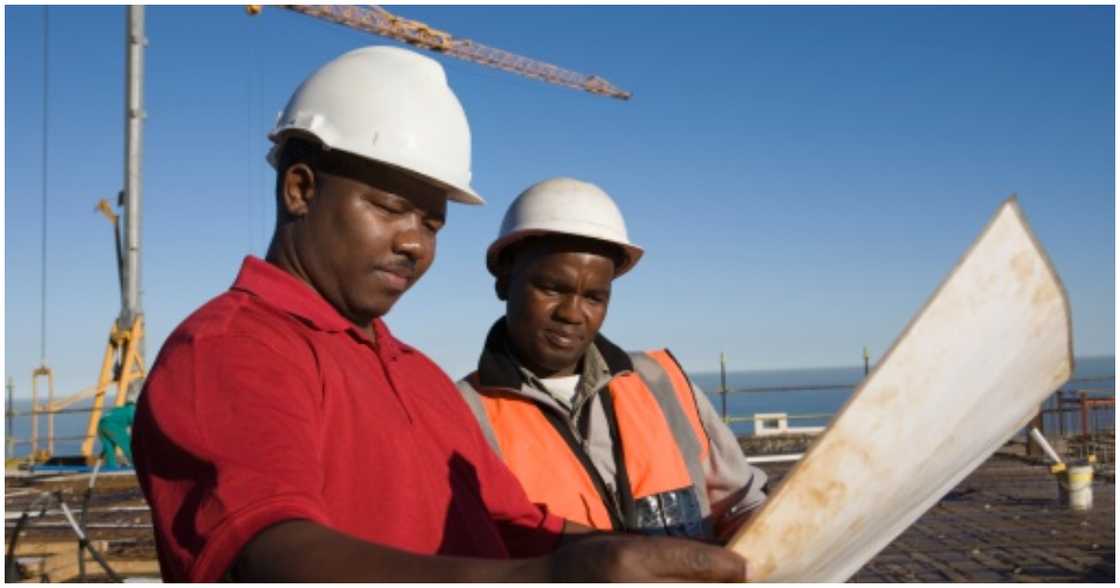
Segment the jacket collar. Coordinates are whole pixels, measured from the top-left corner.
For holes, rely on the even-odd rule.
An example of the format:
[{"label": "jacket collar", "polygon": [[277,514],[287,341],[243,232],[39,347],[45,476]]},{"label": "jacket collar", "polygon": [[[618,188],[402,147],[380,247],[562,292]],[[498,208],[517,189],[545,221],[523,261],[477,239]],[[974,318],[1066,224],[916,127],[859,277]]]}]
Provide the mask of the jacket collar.
[{"label": "jacket collar", "polygon": [[[487,388],[502,388],[516,390],[521,389],[523,384],[530,382],[531,374],[520,364],[512,350],[512,344],[509,339],[504,315],[495,322],[488,332],[479,361],[477,373],[480,385]],[[598,353],[605,363],[611,377],[626,371],[633,371],[633,364],[628,354],[600,333],[596,335],[589,352],[594,351]]]},{"label": "jacket collar", "polygon": [[231,289],[246,292],[283,312],[292,316],[316,330],[333,333],[347,331],[362,340],[366,341],[395,358],[400,351],[413,351],[408,346],[396,340],[381,319],[375,319],[372,325],[376,340],[370,342],[368,335],[344,317],[308,284],[278,267],[252,255],[245,257],[239,273]]}]

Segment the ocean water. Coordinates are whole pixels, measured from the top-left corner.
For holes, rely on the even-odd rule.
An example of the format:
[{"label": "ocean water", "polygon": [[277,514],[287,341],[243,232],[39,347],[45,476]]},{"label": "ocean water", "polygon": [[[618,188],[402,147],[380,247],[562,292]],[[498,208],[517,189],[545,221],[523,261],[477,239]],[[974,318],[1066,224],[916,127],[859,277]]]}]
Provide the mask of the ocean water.
[{"label": "ocean water", "polygon": [[[63,439],[71,437],[81,437],[85,435],[89,417],[89,412],[74,412],[54,415],[54,426],[55,436],[54,455],[76,455],[80,453],[81,439]],[[12,450],[5,443],[5,457],[24,456],[30,454],[31,446],[27,441],[30,437],[31,420],[29,416],[12,417],[12,426],[10,432],[5,421],[5,437],[12,435],[19,441]],[[38,424],[39,448],[46,448],[47,428],[47,415],[39,415]],[[27,413],[30,409],[30,400],[17,400],[13,403],[16,413]],[[89,403],[80,403],[71,408],[89,407]]]},{"label": "ocean water", "polygon": [[[822,368],[758,371],[736,371],[727,373],[727,386],[732,390],[785,387],[790,386],[806,386],[806,390],[772,390],[753,392],[733,393],[727,394],[727,414],[733,416],[748,416],[756,413],[783,412],[790,415],[833,414],[841,407],[864,376],[862,366],[847,368]],[[76,412],[55,415],[55,455],[75,455],[80,451],[81,439],[60,439],[85,436],[89,413]],[[1115,357],[1078,357],[1076,363],[1074,387],[1078,378],[1113,377],[1109,382],[1092,382],[1092,387],[1105,388],[1094,395],[1115,395]],[[689,374],[692,379],[708,396],[718,412],[721,408],[719,372],[694,372]],[[14,417],[12,431],[17,439],[27,440],[30,436],[31,419],[27,417]],[[791,426],[822,426],[828,423],[829,417],[790,420]],[[753,431],[753,423],[736,423],[731,427],[738,435],[750,435]],[[5,453],[8,457],[26,455],[30,450],[30,444],[24,442],[17,445],[12,454]],[[46,416],[39,418],[40,446],[44,446],[46,434]],[[30,400],[16,400],[15,411],[26,412],[30,407]],[[813,389],[813,386],[825,386],[846,385],[844,389],[832,390]],[[88,402],[71,408],[89,407]]]},{"label": "ocean water", "polygon": [[[727,388],[731,390],[776,388],[790,386],[806,387],[802,390],[768,390],[729,393],[726,397],[726,414],[730,416],[747,416],[755,414],[776,412],[792,415],[834,414],[839,410],[864,377],[863,366],[845,368],[823,368],[727,372]],[[1105,389],[1092,393],[1098,396],[1113,396],[1115,392],[1115,356],[1075,358],[1075,376],[1065,388],[1080,387],[1078,380],[1112,377],[1110,382],[1092,382],[1091,387]],[[688,375],[705,392],[717,411],[721,411],[720,372],[695,372]],[[831,417],[791,419],[790,426],[825,426]],[[753,434],[753,423],[733,423],[732,428],[738,435]],[[814,389],[813,386],[828,386],[844,385],[844,389]]]}]

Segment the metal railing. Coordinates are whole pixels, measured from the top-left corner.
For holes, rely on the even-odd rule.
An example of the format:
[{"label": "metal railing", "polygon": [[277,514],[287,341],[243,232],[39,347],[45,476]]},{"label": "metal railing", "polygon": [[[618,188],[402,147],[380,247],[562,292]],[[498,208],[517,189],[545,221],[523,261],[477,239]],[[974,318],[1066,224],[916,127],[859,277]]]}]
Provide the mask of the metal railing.
[{"label": "metal railing", "polygon": [[[1091,436],[1100,433],[1114,434],[1115,424],[1115,375],[1105,377],[1073,378],[1064,387],[1057,390],[1041,404],[1038,419],[1033,424],[1045,433],[1056,434],[1060,437],[1081,436]],[[729,425],[754,422],[757,413],[743,414],[727,414],[727,396],[733,394],[767,394],[797,392],[840,391],[854,392],[859,383],[849,384],[792,385],[745,387],[730,389],[722,385],[717,392],[721,398],[721,418]],[[835,413],[819,413],[789,414],[785,417],[790,421],[831,419]]]},{"label": "metal railing", "polygon": [[[1033,425],[1045,433],[1061,437],[1074,436],[1091,436],[1097,433],[1114,432],[1115,424],[1115,376],[1072,379],[1065,387],[1054,392],[1040,407],[1039,417]],[[745,387],[730,389],[722,385],[718,393],[721,397],[721,417],[728,425],[754,423],[756,413],[734,415],[727,412],[727,396],[733,394],[750,394],[757,395],[799,392],[844,391],[853,392],[859,384],[831,384],[763,386]],[[14,418],[49,414],[88,413],[94,410],[89,407],[48,410],[5,411],[9,422]],[[6,442],[8,459],[14,457],[15,448],[32,445],[35,440],[13,437],[10,424]],[[831,419],[835,413],[815,412],[786,415],[788,421],[798,421]],[[54,437],[54,441],[83,441],[96,435]],[[40,437],[39,442],[49,441]]]},{"label": "metal railing", "polygon": [[15,418],[33,418],[37,416],[85,413],[93,412],[93,407],[80,407],[78,408],[65,408],[53,410],[47,410],[42,408],[30,410],[15,410],[10,408],[5,412],[7,427],[5,443],[6,453],[6,459],[17,459],[31,457],[30,452],[21,456],[16,456],[17,448],[32,447],[38,445],[45,446],[51,442],[82,442],[92,438],[96,439],[96,434],[89,435],[47,436],[40,435],[36,438],[15,436],[13,426]]},{"label": "metal railing", "polygon": [[[1044,402],[1034,425],[1044,433],[1055,434],[1060,437],[1074,436],[1081,437],[1091,437],[1098,433],[1115,433],[1115,399],[1114,386],[1080,386],[1076,388],[1059,390]],[[1110,378],[1095,378],[1082,380],[1086,384],[1093,384],[1105,381],[1115,381]]]},{"label": "metal railing", "polygon": [[[835,413],[807,413],[805,414],[790,414],[785,417],[790,421],[799,420],[807,420],[830,419]],[[729,424],[753,422],[756,416],[755,413],[747,416],[724,416],[723,421]]]}]

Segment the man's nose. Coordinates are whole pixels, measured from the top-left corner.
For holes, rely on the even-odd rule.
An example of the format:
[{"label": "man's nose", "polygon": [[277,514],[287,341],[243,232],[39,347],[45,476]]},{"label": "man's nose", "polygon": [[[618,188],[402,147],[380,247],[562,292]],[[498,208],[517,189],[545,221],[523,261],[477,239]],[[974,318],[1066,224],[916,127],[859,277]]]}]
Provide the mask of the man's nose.
[{"label": "man's nose", "polygon": [[429,254],[432,244],[432,239],[426,235],[422,229],[422,225],[415,215],[407,215],[396,228],[396,232],[393,242],[393,252],[409,257],[415,261],[422,259]]},{"label": "man's nose", "polygon": [[569,294],[562,297],[554,313],[557,319],[567,323],[576,324],[581,322],[582,315],[580,311],[579,296],[575,294]]}]

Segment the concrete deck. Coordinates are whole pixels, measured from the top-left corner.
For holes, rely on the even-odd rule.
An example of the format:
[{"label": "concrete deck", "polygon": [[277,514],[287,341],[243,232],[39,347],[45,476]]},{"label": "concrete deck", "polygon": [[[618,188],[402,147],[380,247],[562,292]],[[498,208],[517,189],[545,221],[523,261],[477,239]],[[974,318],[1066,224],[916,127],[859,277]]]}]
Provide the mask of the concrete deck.
[{"label": "concrete deck", "polygon": [[[1094,481],[1094,508],[1090,512],[1073,512],[1058,503],[1056,482],[1042,465],[1004,451],[987,461],[852,578],[857,582],[1115,582],[1115,487],[1113,466],[1106,465]],[[133,477],[115,476],[99,479],[91,506],[89,534],[95,545],[122,575],[149,576],[157,574],[149,513],[144,510],[142,497]],[[36,578],[57,581],[75,580],[78,571],[75,538],[60,514],[49,513],[20,538],[18,552]],[[8,515],[23,509],[43,490],[64,489],[69,506],[77,512],[88,478],[84,475],[43,480],[7,478],[5,504]],[[791,467],[787,464],[762,464],[775,484]],[[85,565],[88,580],[105,581],[105,575],[87,554]],[[10,518],[6,522],[9,537],[16,521]]]},{"label": "concrete deck", "polygon": [[[1108,465],[1094,481],[1094,508],[1088,512],[1074,512],[1058,503],[1057,483],[1044,465],[1028,463],[1009,454],[997,454],[973,473],[856,574],[853,582],[1115,582],[1115,482]],[[790,464],[762,464],[762,468],[776,481],[790,469]]]}]

